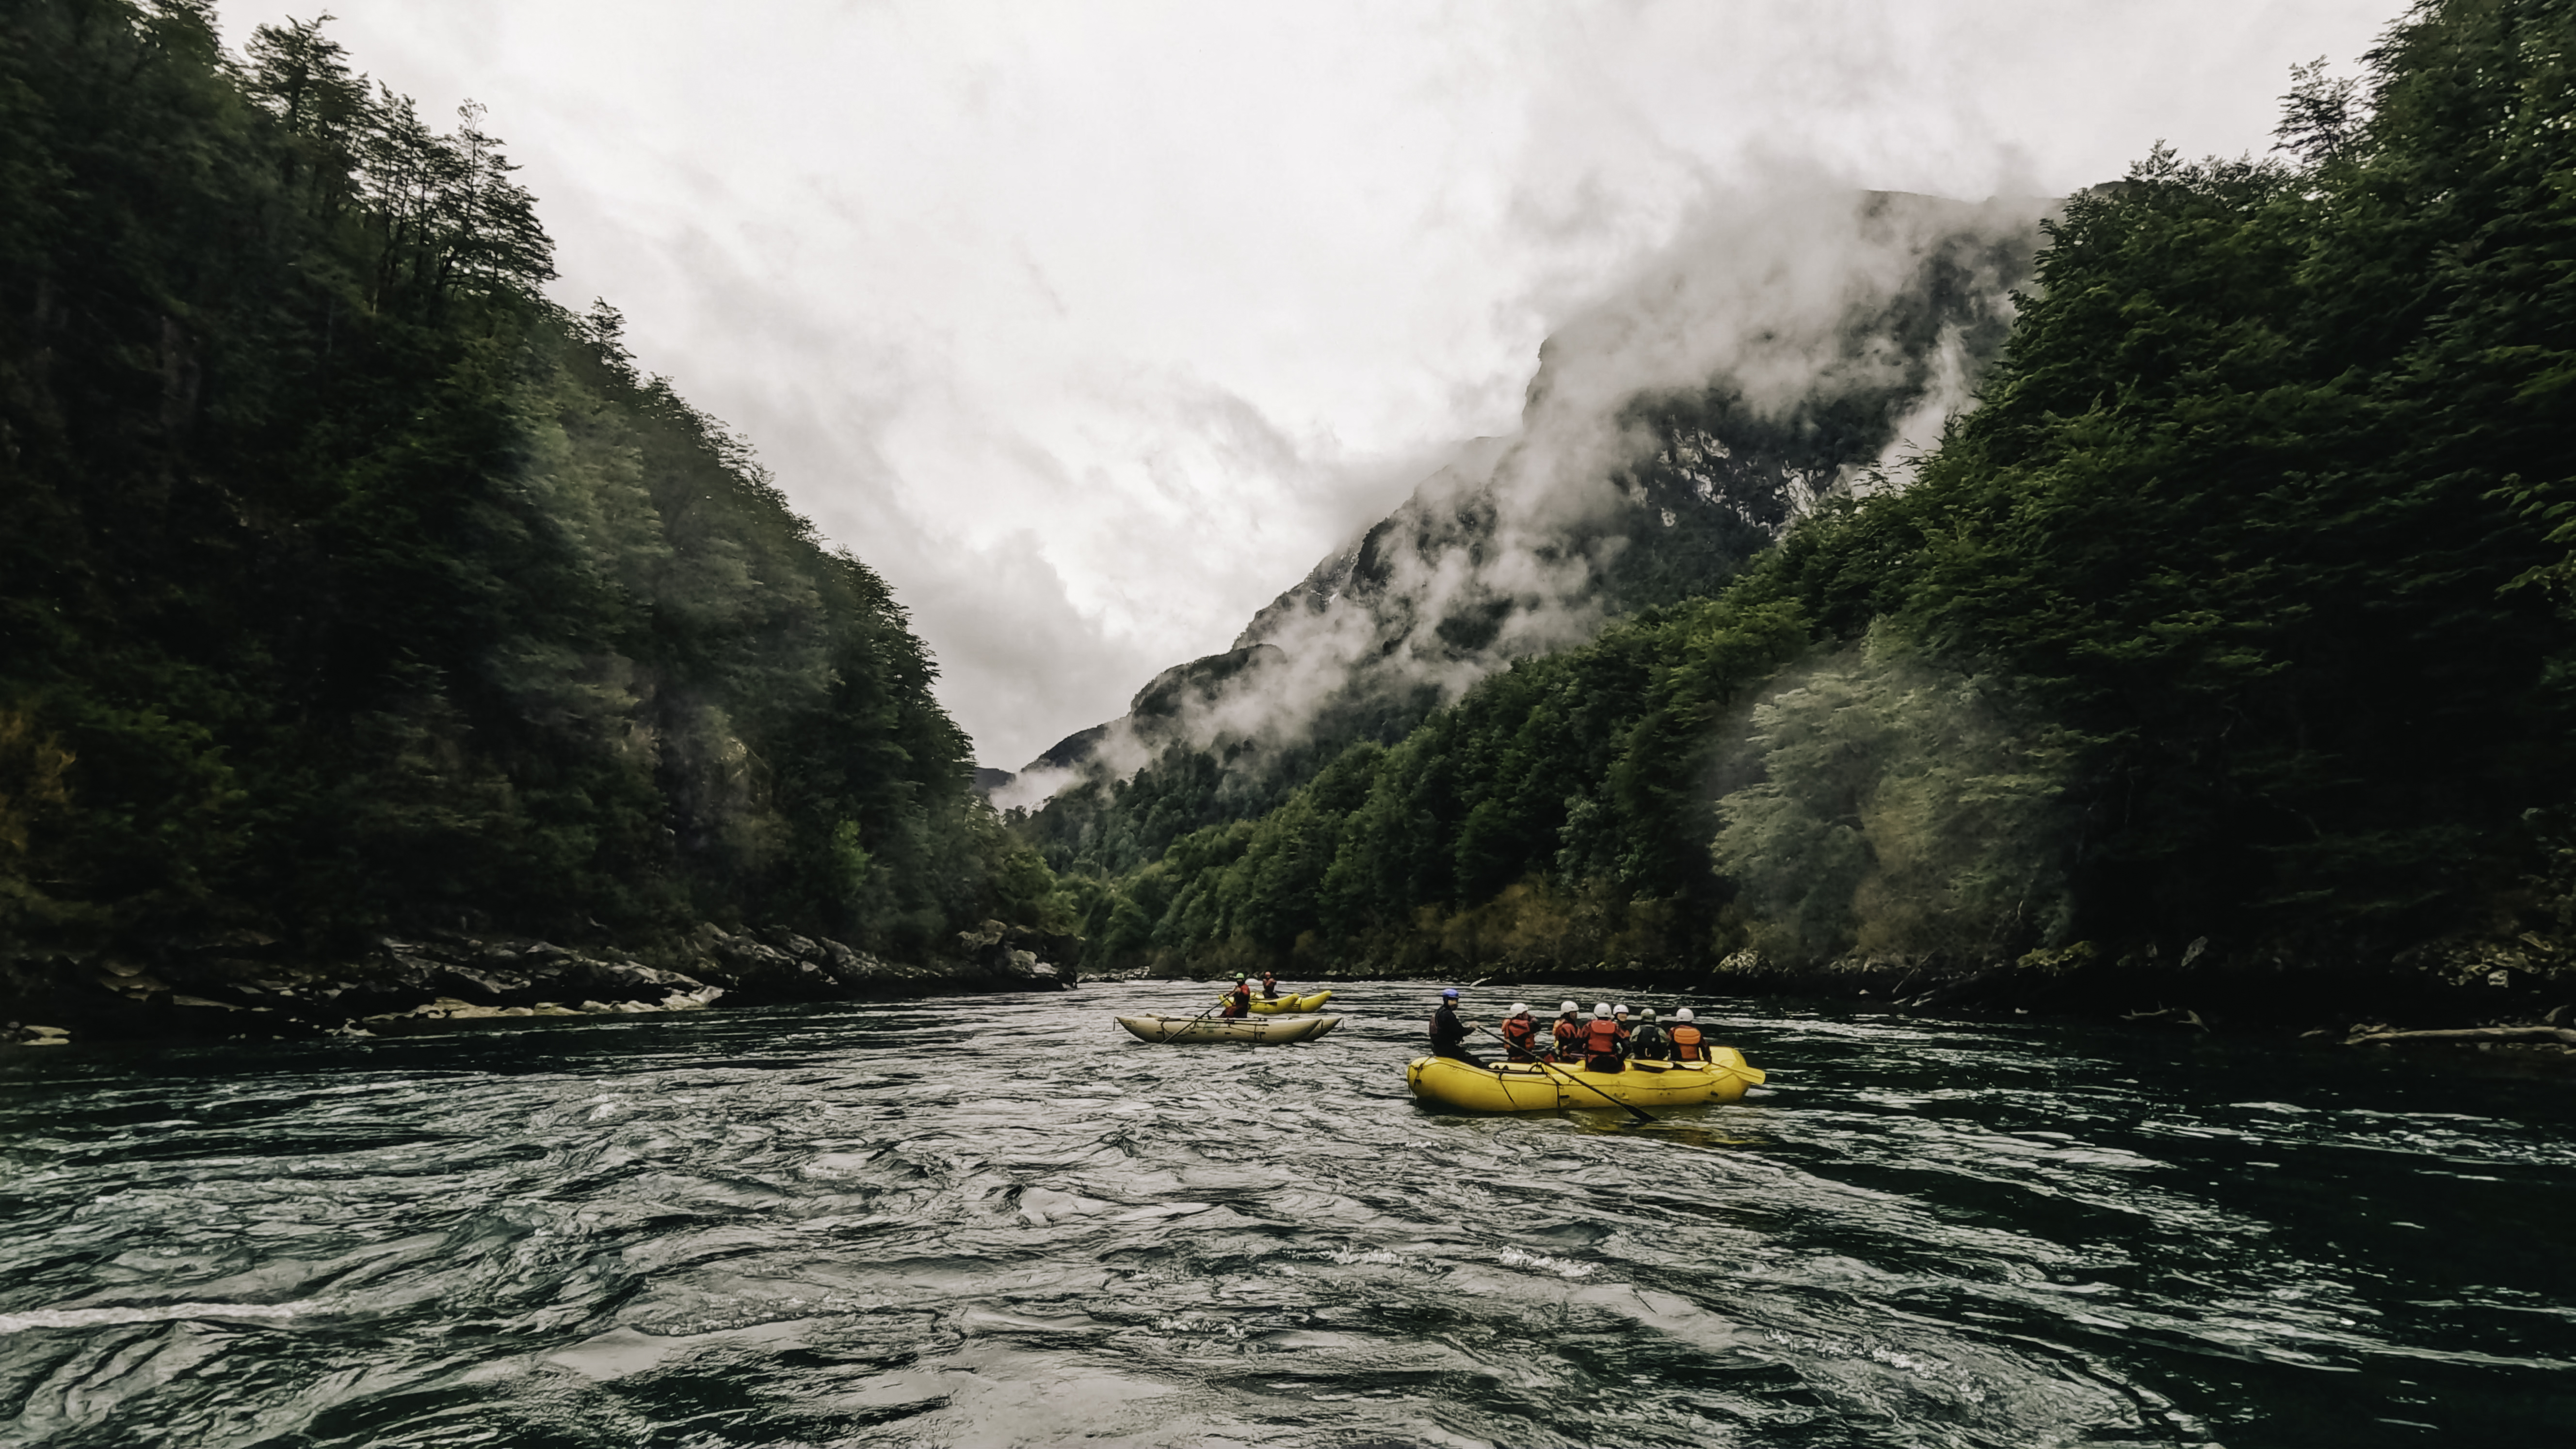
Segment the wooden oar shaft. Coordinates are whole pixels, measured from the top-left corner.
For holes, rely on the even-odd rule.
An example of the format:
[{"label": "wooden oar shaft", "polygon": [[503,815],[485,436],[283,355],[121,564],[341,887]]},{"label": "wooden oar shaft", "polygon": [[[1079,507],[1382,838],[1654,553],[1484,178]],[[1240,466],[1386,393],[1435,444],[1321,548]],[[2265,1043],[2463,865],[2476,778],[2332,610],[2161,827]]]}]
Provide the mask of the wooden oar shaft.
[{"label": "wooden oar shaft", "polygon": [[1185,1030],[1206,1019],[1209,1014],[1223,1008],[1226,1002],[1222,997],[1216,1005],[1204,1010],[1181,1028],[1173,1028],[1165,1027],[1162,1035],[1154,1044],[1169,1044],[1176,1030]]}]

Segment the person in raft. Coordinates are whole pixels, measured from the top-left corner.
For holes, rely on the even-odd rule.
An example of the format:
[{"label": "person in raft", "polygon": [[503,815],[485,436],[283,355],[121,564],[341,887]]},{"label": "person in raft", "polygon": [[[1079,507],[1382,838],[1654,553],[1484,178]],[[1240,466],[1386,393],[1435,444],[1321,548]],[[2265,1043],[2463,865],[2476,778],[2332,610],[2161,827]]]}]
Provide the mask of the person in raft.
[{"label": "person in raft", "polygon": [[1631,1060],[1648,1061],[1672,1061],[1672,1048],[1666,1029],[1658,1023],[1655,1011],[1649,1007],[1638,1012],[1638,1023],[1634,1029],[1628,1055]]},{"label": "person in raft", "polygon": [[1248,979],[1239,974],[1237,981],[1227,994],[1219,1014],[1221,1019],[1239,1019],[1250,1016],[1251,991]]},{"label": "person in raft", "polygon": [[1461,994],[1457,988],[1447,988],[1441,993],[1440,1003],[1430,1020],[1429,1031],[1435,1056],[1450,1058],[1480,1067],[1486,1065],[1483,1061],[1466,1050],[1464,1044],[1470,1031],[1457,1014],[1457,1005]]},{"label": "person in raft", "polygon": [[1688,1063],[1703,1062],[1710,1059],[1708,1049],[1710,1043],[1700,1027],[1695,1023],[1693,1011],[1687,1007],[1676,1009],[1674,1023],[1668,1032],[1673,1054],[1671,1060]]},{"label": "person in raft", "polygon": [[1278,996],[1278,988],[1274,973],[1265,970],[1261,979],[1262,995],[1265,1000],[1276,1000]]},{"label": "person in raft", "polygon": [[1576,1061],[1582,1055],[1581,1042],[1584,1026],[1579,1014],[1579,1006],[1575,1001],[1567,1000],[1561,1004],[1560,1014],[1552,1026],[1553,1059],[1560,1062]]},{"label": "person in raft", "polygon": [[1607,1002],[1596,1004],[1592,1019],[1585,1028],[1581,1043],[1586,1069],[1594,1072],[1615,1073],[1625,1070],[1624,1055],[1625,1033],[1615,1020],[1612,1006]]},{"label": "person in raft", "polygon": [[1538,1025],[1527,1004],[1515,1002],[1510,1009],[1510,1014],[1499,1025],[1499,1030],[1508,1047],[1508,1060],[1515,1062],[1533,1062],[1538,1060],[1537,1041]]}]

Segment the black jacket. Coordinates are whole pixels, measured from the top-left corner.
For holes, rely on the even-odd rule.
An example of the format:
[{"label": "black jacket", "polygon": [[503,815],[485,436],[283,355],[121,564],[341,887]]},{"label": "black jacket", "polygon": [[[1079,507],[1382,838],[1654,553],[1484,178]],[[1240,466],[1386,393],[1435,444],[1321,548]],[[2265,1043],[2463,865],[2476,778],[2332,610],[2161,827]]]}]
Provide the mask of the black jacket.
[{"label": "black jacket", "polygon": [[1468,1029],[1457,1015],[1454,1003],[1444,1001],[1431,1018],[1430,1035],[1435,1048],[1451,1048],[1463,1043],[1469,1035]]}]

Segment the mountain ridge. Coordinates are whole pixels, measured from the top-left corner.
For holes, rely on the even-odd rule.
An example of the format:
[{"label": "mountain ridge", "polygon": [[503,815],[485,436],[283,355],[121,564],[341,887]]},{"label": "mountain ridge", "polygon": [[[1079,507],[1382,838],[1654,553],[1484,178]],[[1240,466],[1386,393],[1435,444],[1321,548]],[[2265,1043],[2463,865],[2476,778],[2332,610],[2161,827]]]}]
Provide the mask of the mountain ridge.
[{"label": "mountain ridge", "polygon": [[[1185,817],[1200,825],[1262,809],[1344,747],[1365,739],[1385,744],[1511,661],[1582,643],[1609,621],[1710,591],[1826,498],[1882,486],[1970,400],[1975,379],[2009,332],[2013,290],[2028,275],[2050,199],[1965,202],[1899,192],[1810,195],[1712,220],[1552,334],[1541,347],[1514,433],[1466,441],[1400,503],[1256,612],[1228,650],[1172,666],[1140,689],[1128,714],[1072,734],[1022,769],[1007,796],[1038,814],[1093,813],[1175,751],[1216,759],[1180,768],[1209,782]],[[1041,821],[1034,830],[1058,870],[1080,866],[1087,825]],[[1121,851],[1103,869],[1138,863]]]}]

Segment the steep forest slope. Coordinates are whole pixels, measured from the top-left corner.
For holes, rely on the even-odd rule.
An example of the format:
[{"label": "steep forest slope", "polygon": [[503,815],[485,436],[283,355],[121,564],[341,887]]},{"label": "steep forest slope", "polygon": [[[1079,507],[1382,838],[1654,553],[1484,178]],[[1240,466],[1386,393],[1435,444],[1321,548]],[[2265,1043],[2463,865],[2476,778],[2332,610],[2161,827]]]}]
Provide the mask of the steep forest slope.
[{"label": "steep forest slope", "polygon": [[2446,0],[2414,10],[2369,58],[2365,87],[2303,71],[2282,127],[2286,160],[2184,163],[2162,150],[2057,218],[2003,357],[1910,487],[1827,501],[1714,598],[1644,610],[1585,647],[1516,663],[1390,746],[1355,745],[1266,815],[1181,834],[1156,861],[1089,885],[1095,950],[1107,959],[1321,971],[1578,969],[1603,960],[1762,970],[1868,965],[1925,983],[1995,966],[2051,979],[2111,965],[2236,976],[2307,962],[2350,977],[2398,970],[2476,984],[2500,1003],[2568,982],[2576,904],[2570,544],[2576,529],[2576,107],[2576,7],[2557,0]]},{"label": "steep forest slope", "polygon": [[1545,343],[1516,434],[1470,443],[1398,508],[1259,613],[1228,652],[1169,670],[1138,694],[1127,716],[1071,738],[1028,768],[1021,796],[1052,789],[1054,798],[1020,827],[1058,870],[1117,874],[1150,862],[1183,831],[1263,813],[1354,742],[1390,743],[1500,668],[1595,636],[1607,621],[1712,591],[1818,503],[1900,477],[2001,346],[2047,202],[1967,203],[1893,193],[1804,195],[1712,217]]},{"label": "steep forest slope", "polygon": [[153,964],[200,951],[342,953],[389,929],[543,933],[557,940],[651,942],[706,924],[782,924],[881,951],[917,955],[990,915],[1032,918],[1050,883],[967,786],[966,742],[929,693],[934,667],[880,578],[817,538],[735,437],[632,364],[606,305],[576,316],[544,300],[551,245],[474,107],[444,135],[359,74],[315,24],[260,29],[237,59],[220,50],[202,4],[19,0],[0,16],[0,534],[0,953],[11,962],[114,956]]}]

